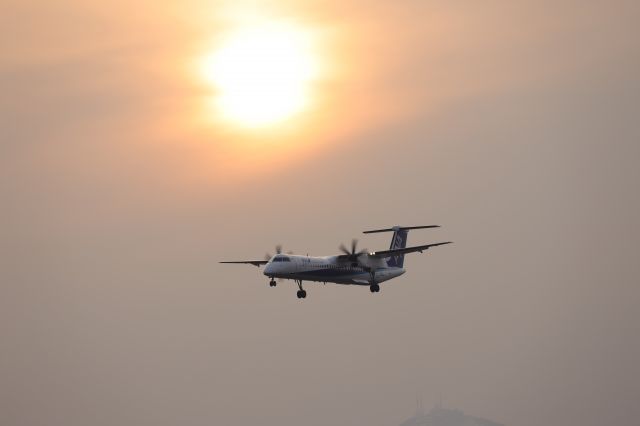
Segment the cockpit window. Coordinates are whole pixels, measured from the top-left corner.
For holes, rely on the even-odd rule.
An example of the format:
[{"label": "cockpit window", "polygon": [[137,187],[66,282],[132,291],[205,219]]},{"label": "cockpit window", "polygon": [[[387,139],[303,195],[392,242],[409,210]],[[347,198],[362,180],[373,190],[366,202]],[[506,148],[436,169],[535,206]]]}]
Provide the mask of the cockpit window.
[{"label": "cockpit window", "polygon": [[290,258],[286,256],[276,256],[273,260],[273,262],[290,262]]}]

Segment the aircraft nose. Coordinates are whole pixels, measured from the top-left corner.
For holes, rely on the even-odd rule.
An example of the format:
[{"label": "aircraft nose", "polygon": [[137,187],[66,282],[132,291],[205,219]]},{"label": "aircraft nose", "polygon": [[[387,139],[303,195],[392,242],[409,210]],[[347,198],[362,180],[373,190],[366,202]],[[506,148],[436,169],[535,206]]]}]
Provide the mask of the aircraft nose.
[{"label": "aircraft nose", "polygon": [[269,275],[272,273],[273,268],[271,263],[270,263],[266,265],[264,269],[263,274],[268,276]]}]

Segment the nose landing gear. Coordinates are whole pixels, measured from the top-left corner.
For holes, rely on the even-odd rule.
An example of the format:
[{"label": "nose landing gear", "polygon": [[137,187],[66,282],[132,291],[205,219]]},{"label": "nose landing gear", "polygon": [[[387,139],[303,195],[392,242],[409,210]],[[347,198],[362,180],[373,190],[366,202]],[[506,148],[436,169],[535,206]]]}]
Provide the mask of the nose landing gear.
[{"label": "nose landing gear", "polygon": [[272,278],[270,282],[269,283],[270,287],[275,287],[276,285],[276,281]]}]

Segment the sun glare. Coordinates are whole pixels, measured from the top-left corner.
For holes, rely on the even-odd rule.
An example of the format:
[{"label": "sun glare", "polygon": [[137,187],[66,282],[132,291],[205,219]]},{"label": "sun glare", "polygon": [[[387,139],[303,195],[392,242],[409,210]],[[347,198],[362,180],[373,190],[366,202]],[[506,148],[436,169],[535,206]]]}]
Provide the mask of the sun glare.
[{"label": "sun glare", "polygon": [[311,82],[317,76],[318,68],[310,34],[297,26],[279,23],[255,25],[237,30],[225,36],[216,50],[205,60],[203,69],[204,77],[214,86],[216,107],[219,116],[246,127],[261,127],[281,122],[293,116],[308,106],[310,99]]}]

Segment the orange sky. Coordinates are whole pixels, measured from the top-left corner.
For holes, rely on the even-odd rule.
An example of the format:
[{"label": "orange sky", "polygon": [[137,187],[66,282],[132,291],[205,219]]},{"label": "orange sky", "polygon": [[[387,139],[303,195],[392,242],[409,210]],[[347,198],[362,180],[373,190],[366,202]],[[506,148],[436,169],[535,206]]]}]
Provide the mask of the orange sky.
[{"label": "orange sky", "polygon": [[[637,1],[485,2],[260,1],[112,2],[56,0],[46,2],[5,0],[0,17],[0,338],[4,353],[0,360],[0,425],[245,425],[398,424],[413,412],[416,394],[422,394],[427,408],[442,393],[445,404],[513,426],[632,424],[640,415],[638,407],[638,261],[638,112],[640,66]],[[323,72],[313,80],[309,105],[287,121],[258,130],[223,122],[210,106],[217,90],[198,73],[198,63],[219,46],[241,10],[302,26],[316,34]],[[367,228],[435,223],[440,229],[412,234],[410,243],[455,240],[443,250],[407,258],[408,272],[375,296],[352,287],[308,286],[309,298],[301,305],[287,281],[272,290],[257,269],[216,264],[219,259],[260,258],[277,243],[298,253],[329,254],[355,236],[370,250],[388,247],[387,239],[360,235]]]}]

